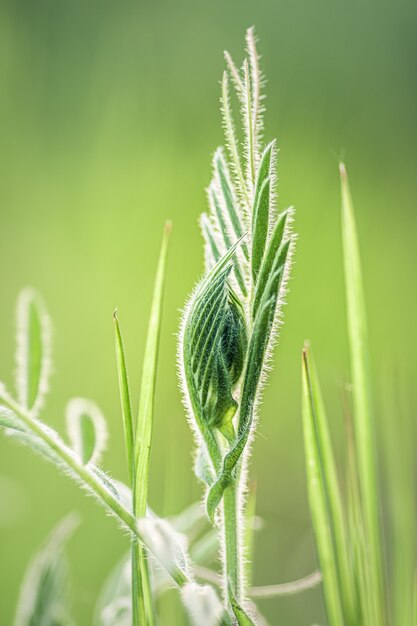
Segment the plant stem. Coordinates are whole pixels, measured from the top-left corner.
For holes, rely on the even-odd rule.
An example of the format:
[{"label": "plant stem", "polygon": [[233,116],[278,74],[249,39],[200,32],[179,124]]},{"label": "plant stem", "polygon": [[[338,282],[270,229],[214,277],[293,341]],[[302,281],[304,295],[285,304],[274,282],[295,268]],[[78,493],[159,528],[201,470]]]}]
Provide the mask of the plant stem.
[{"label": "plant stem", "polygon": [[239,518],[236,483],[234,482],[226,488],[223,495],[223,515],[224,537],[224,551],[225,555],[224,562],[224,575],[226,587],[226,595],[230,605],[230,599],[228,589],[230,587],[235,599],[241,601],[241,591],[242,587],[241,580],[242,567],[241,560],[241,552],[239,544],[239,534],[240,530],[239,525]]},{"label": "plant stem", "polygon": [[9,409],[19,417],[32,434],[38,437],[58,456],[60,460],[77,478],[83,484],[97,497],[100,502],[107,506],[117,519],[135,535],[141,543],[149,550],[178,586],[182,587],[189,582],[187,574],[179,568],[169,571],[159,559],[157,554],[144,541],[141,533],[138,528],[135,518],[103,484],[90,467],[82,464],[77,458],[73,452],[59,437],[55,432],[51,433],[50,429],[24,409],[5,392],[0,397],[1,404]]}]

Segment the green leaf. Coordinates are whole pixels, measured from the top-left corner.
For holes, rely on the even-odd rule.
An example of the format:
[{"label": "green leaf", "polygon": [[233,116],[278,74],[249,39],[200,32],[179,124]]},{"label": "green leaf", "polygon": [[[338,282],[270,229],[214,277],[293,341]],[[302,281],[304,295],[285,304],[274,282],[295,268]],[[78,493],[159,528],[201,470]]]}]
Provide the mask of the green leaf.
[{"label": "green leaf", "polygon": [[20,404],[27,409],[36,413],[42,408],[48,388],[51,371],[51,332],[49,315],[41,298],[34,290],[28,288],[22,291],[18,298],[17,311],[16,387]]},{"label": "green leaf", "polygon": [[81,398],[74,398],[68,403],[66,411],[67,429],[71,444],[73,449],[79,457],[84,465],[91,464],[95,465],[99,462],[106,445],[108,437],[107,429],[105,420],[100,410],[94,402]]},{"label": "green leaf", "polygon": [[[218,183],[218,189],[220,190],[223,201],[223,205],[226,211],[236,237],[241,238],[244,233],[243,225],[239,215],[240,208],[236,197],[234,193],[233,186],[226,162],[221,147],[216,152],[214,158],[214,168]],[[247,246],[244,241],[242,244],[242,250],[246,259],[249,258]]]},{"label": "green leaf", "polygon": [[[146,515],[146,511],[148,496],[150,456],[151,452],[154,411],[154,401],[157,370],[160,330],[161,326],[163,297],[169,236],[171,231],[171,223],[166,223],[159,259],[149,321],[143,364],[139,403],[138,417],[135,434],[135,446],[134,450],[135,468],[133,484],[133,509],[136,517],[142,517]],[[141,603],[143,594],[144,609],[146,613],[147,625],[152,626],[154,622],[154,609],[146,557],[142,546],[134,539],[133,544],[133,586],[135,598]],[[143,622],[143,616],[139,621]],[[134,617],[136,610],[134,606]]]},{"label": "green leaf", "polygon": [[284,254],[286,259],[288,252],[285,247],[289,243],[283,244],[283,238],[285,234],[286,225],[290,214],[290,209],[281,214],[275,226],[261,265],[258,276],[253,301],[252,316],[256,316],[261,300],[265,293],[267,284],[277,260],[277,256]]},{"label": "green leaf", "polygon": [[183,322],[180,353],[181,360],[180,366],[192,411],[192,420],[203,438],[209,461],[216,470],[220,465],[220,452],[213,428],[226,426],[236,410],[236,402],[232,395],[232,387],[240,372],[243,362],[245,336],[240,305],[227,282],[227,278],[232,268],[233,258],[239,240],[219,261],[197,287],[188,306]]},{"label": "green leaf", "polygon": [[228,590],[228,594],[231,604],[233,612],[237,621],[238,626],[256,626],[255,622],[253,621],[241,606],[236,599],[233,594],[232,588],[229,583]]},{"label": "green leaf", "polygon": [[[290,241],[286,241],[281,247],[271,264],[270,274],[266,282],[264,290],[257,307],[247,353],[247,359],[240,400],[239,426],[237,440],[234,446],[224,457],[221,472],[208,494],[206,506],[209,519],[213,521],[216,508],[219,504],[225,489],[232,483],[233,478],[232,473],[240,458],[247,443],[251,428],[254,410],[260,379],[269,342],[274,322],[278,297],[290,246]],[[274,245],[271,240],[270,247]],[[265,258],[269,258],[269,249],[268,254]]]},{"label": "green leaf", "polygon": [[65,544],[79,523],[78,517],[71,515],[62,520],[51,534],[45,544],[35,556],[27,569],[20,593],[14,626],[75,626],[70,616],[69,597],[69,582],[68,569],[64,552]]},{"label": "green leaf", "polygon": [[[19,418],[10,410],[0,406],[0,426],[11,431],[17,431],[26,432],[26,428]],[[7,430],[8,434],[10,434]]]},{"label": "green leaf", "polygon": [[[221,235],[221,239],[219,242],[219,237],[216,237],[217,247],[227,251],[232,247],[232,241],[227,222],[227,213],[225,213],[225,205],[220,200],[219,193],[214,184],[209,185],[208,196],[211,213],[218,226],[219,235]],[[234,271],[238,285],[243,295],[247,296],[247,288],[240,262],[235,255],[234,260]]]},{"label": "green leaf", "polygon": [[221,256],[216,240],[216,235],[212,224],[207,214],[204,212],[201,216],[200,223],[202,233],[205,243],[205,263],[206,271],[209,272],[212,268],[219,260]]},{"label": "green leaf", "polygon": [[270,206],[271,192],[271,181],[268,176],[263,182],[258,194],[254,208],[253,219],[252,246],[252,272],[255,282],[257,277],[264,253],[268,231]]},{"label": "green leaf", "polygon": [[[238,141],[230,103],[229,86],[229,82],[226,70],[222,78],[222,95],[221,99],[222,107],[222,114],[226,143],[228,150],[240,199],[242,200],[246,207],[250,207],[250,201],[243,173],[238,147]],[[232,74],[240,83],[240,78],[236,69],[227,51],[225,54],[227,60],[230,61]]]},{"label": "green leaf", "polygon": [[[321,413],[323,409],[320,392],[316,377],[312,373],[312,367],[306,348],[303,352],[302,367],[302,404],[304,439],[309,501],[315,537],[317,552],[323,577],[324,596],[329,623],[333,626],[341,626],[345,625],[338,568],[338,561],[334,535],[334,526],[332,516],[331,497],[337,498],[338,491],[329,493],[328,474],[329,466],[325,464],[332,457],[331,444],[327,436],[326,418]],[[329,447],[326,451],[322,449],[324,443]],[[324,442],[319,438],[324,434]],[[322,453],[326,455],[325,460]]]},{"label": "green leaf", "polygon": [[369,593],[373,599],[373,623],[384,624],[384,586],[382,544],[376,462],[374,419],[372,405],[368,337],[359,247],[354,214],[345,166],[340,164],[342,207],[342,228],[349,342],[352,380],[352,392],[354,415],[355,440],[360,490],[363,508],[366,546],[363,558],[368,565],[369,581],[370,586]]},{"label": "green leaf", "polygon": [[270,174],[271,168],[271,160],[275,146],[275,141],[269,144],[263,152],[258,170],[257,179],[255,188],[254,207],[252,219],[252,253],[251,257],[253,278],[256,281],[264,254],[265,250],[271,215],[271,178]]},{"label": "green leaf", "polygon": [[133,479],[134,465],[134,447],[133,422],[130,395],[126,361],[125,353],[122,336],[116,310],[113,315],[115,330],[115,338],[117,366],[120,400],[121,405],[125,444],[129,476],[132,484]]}]

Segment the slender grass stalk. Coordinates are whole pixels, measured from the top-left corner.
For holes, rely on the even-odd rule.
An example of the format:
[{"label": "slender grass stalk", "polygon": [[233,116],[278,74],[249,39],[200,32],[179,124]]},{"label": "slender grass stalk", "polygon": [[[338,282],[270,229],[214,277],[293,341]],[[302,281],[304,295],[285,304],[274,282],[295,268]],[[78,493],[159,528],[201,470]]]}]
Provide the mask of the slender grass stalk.
[{"label": "slender grass stalk", "polygon": [[127,466],[130,483],[132,484],[134,472],[134,430],[129,386],[127,369],[125,351],[119,321],[117,315],[117,310],[113,315],[114,320],[116,356],[118,377],[120,398],[124,431],[126,458],[127,456]]},{"label": "slender grass stalk", "polygon": [[[392,577],[390,561],[385,558],[384,536],[382,530],[375,439],[375,428],[371,397],[371,383],[369,369],[369,351],[362,280],[357,233],[345,166],[340,164],[342,194],[342,227],[347,304],[347,314],[352,380],[353,415],[347,408],[346,415],[346,486],[343,492],[337,477],[327,419],[314,365],[307,349],[303,354],[303,418],[310,506],[319,560],[322,570],[326,609],[331,626],[384,626],[401,624],[403,620],[410,624],[414,592],[411,582],[415,559],[411,556],[407,573],[399,578],[401,582],[392,593],[387,593],[386,582]],[[398,435],[398,419],[390,436],[394,440]],[[407,463],[396,455],[398,465],[403,471]],[[402,528],[409,533],[412,527],[408,523]],[[407,476],[403,476],[402,484],[408,483]],[[399,504],[395,494],[393,501]],[[408,548],[413,542],[407,541]],[[398,490],[392,485],[393,492]]]},{"label": "slender grass stalk", "polygon": [[[115,311],[114,315],[117,365],[120,396],[125,439],[125,445],[130,483],[133,492],[134,486],[135,469],[134,448],[134,430],[126,362],[124,347],[120,327],[117,316]],[[138,626],[141,624],[146,624],[147,619],[143,589],[142,581],[140,552],[139,543],[136,537],[132,535],[131,544],[131,595],[132,617],[133,626]]]},{"label": "slender grass stalk", "polygon": [[310,505],[320,566],[324,577],[324,590],[329,623],[333,626],[345,626],[345,621],[343,615],[343,602],[337,565],[338,560],[334,534],[334,522],[331,509],[330,499],[333,494],[329,494],[329,486],[326,480],[328,469],[323,458],[323,447],[320,440],[318,420],[320,419],[317,398],[319,391],[312,375],[312,367],[309,361],[307,348],[303,352],[302,370],[303,392],[303,418],[305,449]]},{"label": "slender grass stalk", "polygon": [[368,337],[358,240],[351,198],[345,165],[341,163],[340,170],[342,193],[342,226],[349,340],[352,375],[352,391],[359,484],[363,510],[366,547],[366,557],[369,561],[369,591],[373,599],[372,615],[374,623],[383,625],[385,612],[382,546],[382,535],[380,525],[380,518],[375,447],[374,418],[372,405]]},{"label": "slender grass stalk", "polygon": [[[138,416],[135,432],[135,445],[134,449],[135,469],[132,486],[133,498],[133,512],[136,517],[145,517],[148,499],[150,452],[151,452],[157,363],[162,311],[163,293],[168,245],[168,240],[171,229],[171,225],[167,222],[165,230],[159,260],[155,283],[144,356],[139,404]],[[137,580],[141,580],[146,616],[146,626],[153,626],[155,622],[154,609],[147,559],[142,545],[135,541],[134,552],[134,561],[138,561],[140,573]]]}]

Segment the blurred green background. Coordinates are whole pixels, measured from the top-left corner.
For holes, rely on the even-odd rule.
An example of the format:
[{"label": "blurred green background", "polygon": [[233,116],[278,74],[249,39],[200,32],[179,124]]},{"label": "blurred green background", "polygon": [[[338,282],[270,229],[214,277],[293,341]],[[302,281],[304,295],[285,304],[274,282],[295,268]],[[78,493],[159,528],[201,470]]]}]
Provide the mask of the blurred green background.
[{"label": "blurred green background", "polygon": [[[316,566],[306,496],[300,413],[300,349],[306,336],[312,340],[337,440],[341,441],[341,400],[348,372],[341,254],[337,162],[342,157],[347,161],[360,231],[371,335],[378,419],[385,413],[381,395],[394,371],[401,371],[403,392],[409,407],[417,406],[416,361],[417,93],[417,5],[414,0],[219,1],[0,0],[0,274],[1,278],[0,337],[0,378],[12,384],[15,302],[20,287],[33,284],[45,296],[54,322],[55,372],[45,418],[62,431],[65,402],[73,395],[95,398],[108,419],[112,439],[104,462],[116,478],[126,478],[114,356],[112,313],[117,305],[126,341],[133,388],[137,392],[154,271],[165,218],[174,221],[162,338],[151,484],[151,504],[159,514],[173,514],[201,496],[191,470],[192,439],[186,424],[177,387],[175,356],[179,311],[202,270],[202,248],[196,220],[205,206],[204,188],[210,178],[210,155],[222,140],[218,104],[224,47],[238,60],[242,59],[245,28],[255,23],[268,82],[266,137],[279,139],[280,206],[296,205],[299,240],[280,345],[264,400],[251,471],[258,481],[258,510],[265,527],[256,539],[255,583],[264,584],[303,576]],[[70,545],[77,625],[89,625],[96,596],[108,570],[127,547],[127,540],[108,517],[63,477],[28,452],[0,438],[0,624],[10,626],[21,579],[28,560],[55,522],[69,510],[80,510],[84,521]],[[263,601],[259,606],[272,625],[299,626],[324,622],[319,589],[296,597]],[[171,593],[162,609],[164,626],[178,626],[185,622]]]}]

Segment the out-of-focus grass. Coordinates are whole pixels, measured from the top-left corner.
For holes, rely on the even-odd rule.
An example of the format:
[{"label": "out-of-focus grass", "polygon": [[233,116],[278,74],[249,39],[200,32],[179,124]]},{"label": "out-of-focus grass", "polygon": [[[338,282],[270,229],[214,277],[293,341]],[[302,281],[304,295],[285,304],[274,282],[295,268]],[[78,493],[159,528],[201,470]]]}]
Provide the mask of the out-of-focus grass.
[{"label": "out-of-focus grass", "polygon": [[[205,203],[203,189],[211,176],[207,152],[221,141],[218,115],[219,79],[223,65],[221,49],[240,50],[242,32],[254,22],[262,42],[265,72],[269,76],[267,137],[279,136],[280,205],[295,204],[300,237],[277,365],[266,393],[253,467],[259,481],[257,505],[266,527],[256,538],[255,584],[275,582],[306,574],[315,563],[305,487],[299,396],[299,350],[306,335],[314,340],[323,388],[336,390],[327,398],[329,415],[340,415],[341,390],[347,375],[347,352],[339,227],[339,197],[336,162],[347,157],[358,206],[365,207],[357,216],[361,237],[376,390],[378,415],[386,415],[381,396],[392,362],[408,373],[410,382],[416,376],[414,320],[416,316],[415,267],[417,126],[415,121],[417,8],[410,0],[339,4],[329,2],[265,3],[259,8],[247,1],[225,6],[220,0],[198,5],[189,0],[156,3],[4,0],[0,5],[0,262],[3,305],[0,310],[1,378],[7,377],[12,357],[12,306],[20,287],[31,283],[43,293],[54,319],[56,375],[46,417],[56,426],[63,425],[63,407],[70,393],[96,398],[110,423],[112,445],[106,459],[116,475],[125,476],[111,318],[115,305],[120,309],[130,370],[138,380],[161,227],[167,217],[174,221],[161,345],[161,369],[157,394],[154,453],[151,470],[151,500],[158,513],[169,513],[199,496],[189,462],[191,443],[176,385],[175,350],[178,310],[203,267],[196,221]],[[92,604],[105,572],[128,545],[96,508],[42,462],[2,440],[0,444],[0,472],[18,482],[27,493],[18,521],[0,530],[0,621],[10,623],[21,576],[30,555],[58,518],[71,509],[81,510],[85,520],[70,546],[76,581],[78,623],[89,624]],[[296,624],[321,620],[320,593],[310,592],[308,596],[264,601],[263,611],[272,623]],[[414,406],[417,394],[411,383],[402,392]],[[172,493],[173,466],[183,493]]]}]

